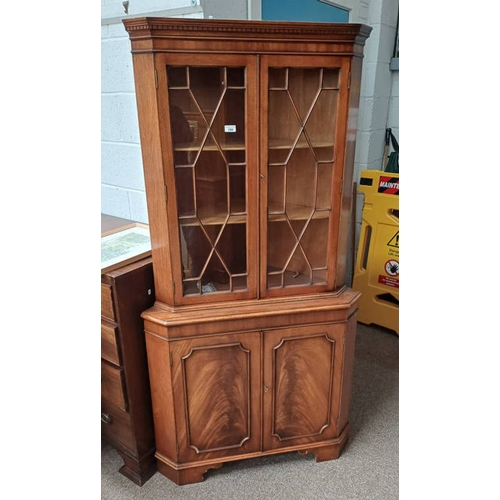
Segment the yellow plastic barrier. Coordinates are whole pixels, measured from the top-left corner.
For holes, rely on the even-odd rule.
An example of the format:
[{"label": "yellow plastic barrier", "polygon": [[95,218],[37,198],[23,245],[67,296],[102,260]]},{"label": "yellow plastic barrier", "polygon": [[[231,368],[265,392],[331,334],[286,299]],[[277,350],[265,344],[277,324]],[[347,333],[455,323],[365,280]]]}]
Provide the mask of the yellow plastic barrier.
[{"label": "yellow plastic barrier", "polygon": [[365,193],[365,199],[362,218],[362,224],[352,288],[362,293],[359,303],[358,322],[365,324],[375,324],[393,330],[399,335],[399,174],[373,170],[366,170],[361,172],[359,191]]}]

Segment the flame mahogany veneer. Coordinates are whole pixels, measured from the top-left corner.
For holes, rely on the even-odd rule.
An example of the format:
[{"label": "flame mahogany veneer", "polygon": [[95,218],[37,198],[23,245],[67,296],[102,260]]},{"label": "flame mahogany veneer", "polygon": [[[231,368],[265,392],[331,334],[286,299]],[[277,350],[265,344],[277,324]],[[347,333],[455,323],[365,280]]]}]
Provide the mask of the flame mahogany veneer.
[{"label": "flame mahogany veneer", "polygon": [[[205,472],[226,462],[291,451],[314,454],[317,461],[336,459],[347,442],[356,328],[358,293],[350,289],[346,280],[355,142],[363,47],[372,28],[356,24],[339,24],[157,18],[124,19],[131,42],[151,238],[156,304],[143,312],[155,431],[157,470],[179,485],[202,481]],[[189,239],[197,231],[207,249],[201,266],[196,260],[201,247],[189,249]],[[202,276],[210,271],[221,280],[215,293],[202,289]],[[180,107],[190,125],[176,142],[175,123]],[[197,78],[202,74],[211,78],[218,70],[221,78],[203,89]],[[219,269],[210,269],[215,260]]]}]

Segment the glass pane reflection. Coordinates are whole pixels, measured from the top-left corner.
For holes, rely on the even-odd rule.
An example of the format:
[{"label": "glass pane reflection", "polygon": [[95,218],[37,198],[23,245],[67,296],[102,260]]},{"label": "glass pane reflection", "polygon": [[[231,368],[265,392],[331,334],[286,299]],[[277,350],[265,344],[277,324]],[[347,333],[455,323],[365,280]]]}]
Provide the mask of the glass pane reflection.
[{"label": "glass pane reflection", "polygon": [[246,69],[242,67],[188,66],[167,66],[167,75],[170,109],[170,120],[179,223],[184,295],[202,295],[207,293],[240,291],[247,289],[246,241],[247,237],[246,180],[247,171],[245,146],[246,82]]},{"label": "glass pane reflection", "polygon": [[268,288],[279,288],[297,286],[326,285],[329,228],[331,212],[335,132],[337,109],[339,68],[269,68],[269,91],[268,124],[269,134],[268,157],[268,229],[267,239]]}]

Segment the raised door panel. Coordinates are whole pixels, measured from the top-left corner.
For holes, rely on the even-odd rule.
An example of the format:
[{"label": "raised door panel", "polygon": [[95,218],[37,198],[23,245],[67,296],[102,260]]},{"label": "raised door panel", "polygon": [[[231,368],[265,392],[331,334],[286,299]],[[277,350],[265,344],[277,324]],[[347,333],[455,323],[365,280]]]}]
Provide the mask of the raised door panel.
[{"label": "raised door panel", "polygon": [[341,388],[343,367],[343,337],[344,327],[341,323],[317,326],[308,326],[264,332],[264,449],[267,450],[323,441],[337,437],[339,431],[337,427],[340,411]]},{"label": "raised door panel", "polygon": [[337,243],[337,235],[341,206],[347,114],[346,99],[348,95],[349,59],[336,56],[276,56],[262,56],[260,77],[261,101],[261,202],[260,206],[261,244],[261,263],[260,284],[262,296],[279,296],[333,290]]},{"label": "raised door panel", "polygon": [[179,451],[180,461],[197,461],[258,451],[260,447],[260,393],[258,389],[260,385],[260,337],[258,333],[218,336],[202,340],[178,341],[172,344],[173,374],[173,382]]},{"label": "raised door panel", "polygon": [[257,297],[257,173],[258,169],[257,120],[257,73],[255,56],[242,55],[162,54],[155,57],[158,77],[158,97],[162,135],[165,153],[164,175],[168,192],[169,227],[175,286],[175,303],[182,304],[253,298]]}]

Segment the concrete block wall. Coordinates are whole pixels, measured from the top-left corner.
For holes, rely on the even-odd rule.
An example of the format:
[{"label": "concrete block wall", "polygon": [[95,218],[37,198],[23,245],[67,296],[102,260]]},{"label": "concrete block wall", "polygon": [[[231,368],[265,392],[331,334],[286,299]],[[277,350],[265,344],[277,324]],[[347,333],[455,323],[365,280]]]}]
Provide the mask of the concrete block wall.
[{"label": "concrete block wall", "polygon": [[247,0],[233,0],[229,1],[213,0],[200,0],[203,11],[206,18],[212,17],[216,19],[238,19],[243,20],[248,19],[247,7]]},{"label": "concrete block wall", "polygon": [[398,141],[399,144],[399,71],[392,71],[392,79],[391,94],[389,102],[389,109],[387,123],[387,127],[392,129],[392,132]]},{"label": "concrete block wall", "polygon": [[157,16],[186,17],[203,17],[203,11],[200,5],[200,0],[129,0],[127,15],[121,0],[101,0],[101,184],[101,212],[107,214],[129,219],[148,224],[147,207],[136,104],[131,51],[129,38],[121,20],[126,17]]},{"label": "concrete block wall", "polygon": [[[393,74],[389,67],[392,58],[396,31],[398,10],[398,0],[370,0],[367,22],[372,28],[372,32],[365,46],[360,104],[360,117],[358,122],[357,145],[355,164],[355,179],[359,180],[359,175],[362,170],[369,169],[383,169],[383,163],[385,131],[388,126],[389,106],[391,101],[396,104],[392,98]],[[393,122],[397,125],[397,106],[393,106]]]},{"label": "concrete block wall", "polygon": [[[362,0],[369,7],[365,11],[367,19],[360,19],[355,22],[363,22],[372,27],[372,32],[366,43],[364,54],[359,113],[357,128],[356,149],[354,171],[354,181],[359,184],[360,175],[363,170],[384,170],[385,131],[389,126],[399,143],[399,73],[390,69],[390,65],[393,54],[397,25],[399,4],[397,0]],[[356,201],[355,246],[349,252],[350,259],[355,259],[357,251],[362,221],[362,214],[364,202],[364,194],[357,192]],[[352,281],[352,273],[348,272],[348,281]],[[350,264],[347,269],[352,269]]]}]

